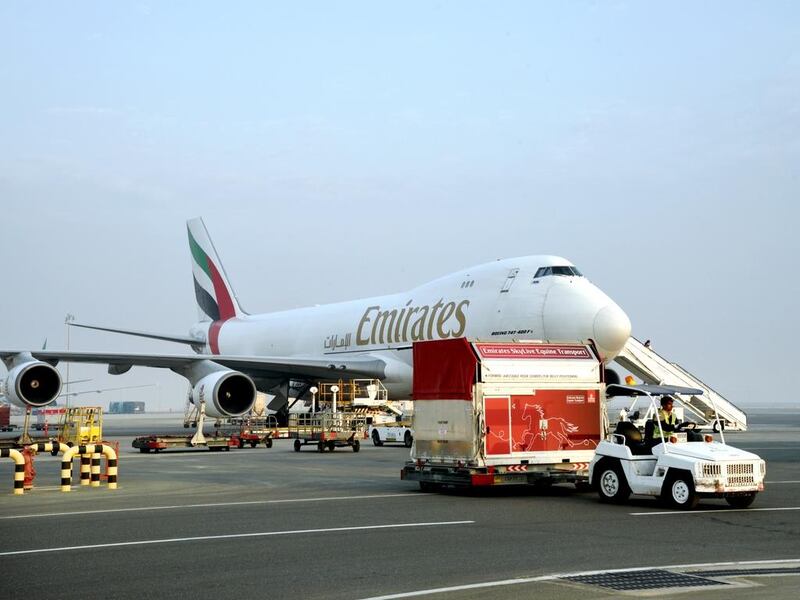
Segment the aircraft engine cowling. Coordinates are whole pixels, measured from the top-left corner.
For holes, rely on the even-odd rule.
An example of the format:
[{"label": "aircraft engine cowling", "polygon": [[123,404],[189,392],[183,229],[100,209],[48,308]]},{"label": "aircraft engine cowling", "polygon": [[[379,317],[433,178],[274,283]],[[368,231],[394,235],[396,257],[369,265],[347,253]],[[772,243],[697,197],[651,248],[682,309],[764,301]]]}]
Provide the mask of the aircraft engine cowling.
[{"label": "aircraft engine cowling", "polygon": [[35,360],[21,363],[9,370],[7,377],[0,384],[0,394],[4,395],[13,404],[21,408],[34,407],[42,407],[54,402],[61,392],[62,381],[59,373],[54,367],[47,363]]},{"label": "aircraft engine cowling", "polygon": [[192,403],[199,407],[204,400],[206,415],[216,418],[234,417],[239,416],[251,410],[255,402],[257,392],[256,387],[251,378],[237,371],[221,370],[207,375],[198,381],[194,386],[192,392]]}]

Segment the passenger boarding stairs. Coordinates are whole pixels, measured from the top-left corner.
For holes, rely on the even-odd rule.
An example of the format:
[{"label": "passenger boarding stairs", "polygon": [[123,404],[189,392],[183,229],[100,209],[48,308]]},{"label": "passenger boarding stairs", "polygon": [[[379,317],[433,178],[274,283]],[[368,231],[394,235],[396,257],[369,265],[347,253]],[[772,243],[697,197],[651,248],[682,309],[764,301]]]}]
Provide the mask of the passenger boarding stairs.
[{"label": "passenger boarding stairs", "polygon": [[675,385],[703,389],[702,396],[681,397],[682,402],[695,417],[710,425],[714,420],[714,407],[726,430],[743,431],[747,430],[747,417],[743,411],[677,364],[670,362],[632,336],[615,360],[622,366],[645,383]]}]

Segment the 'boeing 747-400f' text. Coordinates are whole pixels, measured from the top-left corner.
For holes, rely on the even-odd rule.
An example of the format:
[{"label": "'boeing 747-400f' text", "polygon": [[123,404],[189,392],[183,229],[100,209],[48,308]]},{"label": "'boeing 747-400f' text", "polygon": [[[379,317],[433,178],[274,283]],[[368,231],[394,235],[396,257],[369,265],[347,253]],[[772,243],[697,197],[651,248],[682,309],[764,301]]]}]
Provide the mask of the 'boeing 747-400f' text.
[{"label": "'boeing 747-400f' text", "polygon": [[194,404],[205,400],[206,412],[211,417],[238,416],[252,409],[257,390],[287,396],[290,382],[308,386],[318,381],[355,377],[381,379],[393,398],[409,398],[412,372],[411,346],[414,341],[461,337],[500,341],[531,339],[558,341],[592,340],[606,363],[615,357],[627,343],[631,329],[630,321],[618,305],[580,273],[568,260],[555,256],[529,256],[495,261],[453,273],[402,293],[264,314],[247,314],[240,306],[201,218],[194,218],[187,223],[196,298],[201,317],[186,337],[93,326],[86,327],[182,343],[191,347],[196,354],[124,354],[38,350],[2,350],[0,355],[9,372],[0,382],[0,393],[19,406],[43,406],[53,402],[61,390],[61,379],[55,365],[60,361],[107,364],[110,374],[123,374],[133,366],[169,368],[189,379]]}]

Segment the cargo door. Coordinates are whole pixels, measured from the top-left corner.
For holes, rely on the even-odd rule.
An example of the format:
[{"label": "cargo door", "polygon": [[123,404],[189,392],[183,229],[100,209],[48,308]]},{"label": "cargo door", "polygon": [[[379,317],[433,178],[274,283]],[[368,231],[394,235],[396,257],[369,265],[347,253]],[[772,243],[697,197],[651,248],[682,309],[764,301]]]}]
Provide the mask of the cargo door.
[{"label": "cargo door", "polygon": [[493,328],[493,337],[498,340],[500,335],[508,339],[532,338],[536,336],[543,339],[543,328],[542,313],[545,295],[544,291],[533,285],[528,276],[518,268],[514,268],[509,271],[499,291],[496,305],[497,317],[496,324]]},{"label": "cargo door", "polygon": [[487,456],[507,455],[511,453],[512,448],[511,431],[511,396],[495,396],[493,397],[484,397],[484,408],[486,435],[485,440],[485,452]]}]

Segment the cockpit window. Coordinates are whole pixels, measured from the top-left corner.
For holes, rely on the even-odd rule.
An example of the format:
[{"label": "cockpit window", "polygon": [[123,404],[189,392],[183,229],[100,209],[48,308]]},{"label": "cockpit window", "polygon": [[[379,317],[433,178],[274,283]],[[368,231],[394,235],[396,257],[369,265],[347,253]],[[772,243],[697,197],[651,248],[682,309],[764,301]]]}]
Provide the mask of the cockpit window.
[{"label": "cockpit window", "polygon": [[582,275],[578,269],[572,266],[553,266],[551,267],[542,267],[537,270],[534,276],[534,279],[552,275],[575,277],[582,277]]}]

